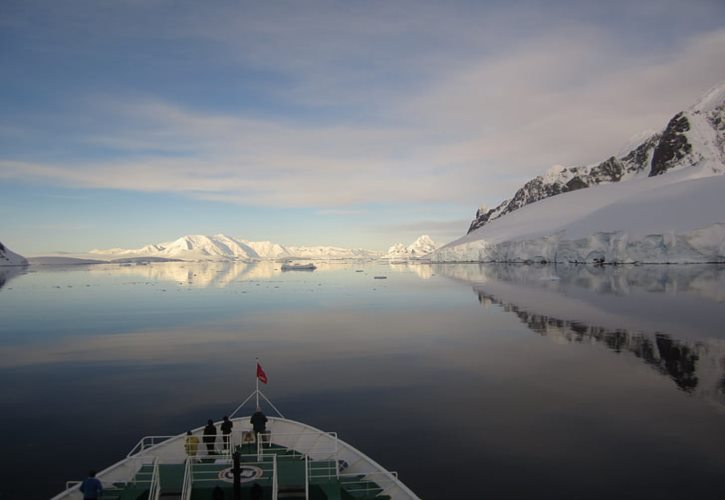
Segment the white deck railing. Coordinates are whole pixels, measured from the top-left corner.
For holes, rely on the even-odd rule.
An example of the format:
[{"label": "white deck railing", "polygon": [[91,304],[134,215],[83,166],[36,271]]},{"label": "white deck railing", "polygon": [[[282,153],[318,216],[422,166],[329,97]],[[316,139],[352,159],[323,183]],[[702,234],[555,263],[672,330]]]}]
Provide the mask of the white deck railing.
[{"label": "white deck railing", "polygon": [[[368,494],[373,493],[380,495],[386,494],[386,491],[397,482],[398,478],[397,472],[389,472],[374,472],[363,474],[347,473],[339,474],[339,479],[343,482],[345,491],[355,496],[355,493],[364,493]],[[375,483],[375,487],[371,486]]]},{"label": "white deck railing", "polygon": [[158,459],[155,459],[153,463],[153,470],[151,479],[150,483],[148,499],[151,500],[159,500],[160,495],[161,491],[160,487],[160,483],[159,464]]},{"label": "white deck railing", "polygon": [[182,488],[181,500],[190,500],[192,491],[191,486],[192,486],[191,475],[191,465],[193,460],[192,458],[188,458],[185,463],[185,467]]},{"label": "white deck railing", "polygon": [[176,436],[143,436],[139,441],[132,449],[127,455],[127,457],[131,457],[144,451]]}]

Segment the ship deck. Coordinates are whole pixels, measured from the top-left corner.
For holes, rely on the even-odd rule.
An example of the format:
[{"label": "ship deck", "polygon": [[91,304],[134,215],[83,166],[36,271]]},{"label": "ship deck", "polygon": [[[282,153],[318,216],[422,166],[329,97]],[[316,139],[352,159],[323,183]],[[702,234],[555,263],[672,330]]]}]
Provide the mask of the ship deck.
[{"label": "ship deck", "polygon": [[[306,488],[305,479],[306,462],[295,452],[281,446],[273,446],[268,451],[276,456],[277,492],[278,498],[321,500],[389,500],[391,496],[383,494],[383,488],[373,480],[367,479],[363,474],[338,477],[333,474],[329,476],[312,478]],[[225,499],[234,499],[229,458],[201,458],[191,469],[195,478],[190,494],[190,500],[204,500],[214,498],[214,489],[219,487]],[[240,463],[242,472],[241,498],[252,498],[251,490],[254,483],[259,484],[263,492],[263,498],[273,498],[274,483],[272,461],[267,458],[262,464],[254,455],[242,455]],[[154,465],[149,464],[141,466],[128,483],[115,483],[105,489],[103,498],[107,500],[135,500],[141,498],[149,498],[151,481],[154,473]],[[158,468],[159,490],[159,497],[167,499],[183,497],[186,468],[185,464],[160,464]],[[334,471],[339,465],[334,461],[314,460],[313,469]],[[260,476],[250,479],[251,475],[247,466],[258,467],[263,471]]]},{"label": "ship deck", "polygon": [[[327,433],[301,423],[281,418],[269,417],[268,432],[257,439],[249,424],[249,417],[233,419],[234,429],[227,442],[218,434],[213,443],[205,444],[202,427],[191,431],[199,443],[189,448],[186,434],[174,436],[151,436],[142,438],[126,459],[97,474],[104,486],[104,500],[201,500],[221,498],[234,499],[234,459],[239,459],[241,498],[252,498],[252,488],[259,485],[265,500],[291,499],[324,500],[390,500],[419,498],[398,480],[396,473],[388,471],[348,444],[338,439],[336,433]],[[69,482],[68,489],[52,500],[74,500],[82,498],[76,482]]]}]

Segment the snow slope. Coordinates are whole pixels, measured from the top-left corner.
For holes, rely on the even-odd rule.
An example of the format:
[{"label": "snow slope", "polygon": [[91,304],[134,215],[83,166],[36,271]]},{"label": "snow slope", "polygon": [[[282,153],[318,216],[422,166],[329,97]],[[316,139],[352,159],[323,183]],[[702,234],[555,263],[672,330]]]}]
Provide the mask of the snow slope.
[{"label": "snow slope", "polygon": [[240,240],[253,249],[261,259],[278,259],[292,257],[289,250],[285,246],[268,241],[255,242],[243,240]]},{"label": "snow slope", "polygon": [[407,246],[402,243],[397,243],[390,247],[383,258],[390,259],[399,259],[403,260],[410,259],[419,259],[431,253],[439,246],[426,234],[424,234],[417,238],[414,242]]},{"label": "snow slope", "polygon": [[23,266],[28,264],[28,261],[23,257],[13,252],[6,247],[0,242],[0,266]]},{"label": "snow slope", "polygon": [[485,207],[479,209],[467,235],[443,247],[430,257],[435,261],[489,261],[524,262],[528,261],[585,262],[599,261],[612,262],[725,262],[725,94],[725,82],[711,90],[689,109],[674,116],[662,132],[654,135],[622,158],[612,157],[600,164],[582,167],[555,167],[524,185],[513,197],[492,209]]},{"label": "snow slope", "polygon": [[662,175],[596,186],[551,197],[526,206],[497,219],[434,252],[430,257],[432,261],[477,261],[516,262],[538,261],[561,262],[592,262],[600,258],[607,262],[685,263],[698,262],[725,262],[725,176],[716,174],[709,164],[685,169],[675,170]]}]

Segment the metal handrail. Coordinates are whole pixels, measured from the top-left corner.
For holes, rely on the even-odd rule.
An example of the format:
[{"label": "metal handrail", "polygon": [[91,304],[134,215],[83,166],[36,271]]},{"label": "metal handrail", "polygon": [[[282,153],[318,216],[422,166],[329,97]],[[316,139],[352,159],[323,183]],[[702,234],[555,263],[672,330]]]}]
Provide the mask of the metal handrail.
[{"label": "metal handrail", "polygon": [[158,458],[155,458],[153,464],[153,470],[150,484],[148,500],[159,500],[160,494],[160,484],[159,463]]},{"label": "metal handrail", "polygon": [[[398,477],[398,473],[394,471],[387,471],[385,472],[353,473],[338,474],[342,481],[345,477],[358,478],[356,480],[343,483],[344,489],[350,493],[369,492],[380,490],[377,494],[383,494],[390,485],[394,485]],[[374,483],[378,488],[371,488],[369,484],[366,484],[363,488],[362,483]],[[361,487],[350,487],[348,486],[357,483],[361,483]],[[382,484],[381,478],[390,484]]]},{"label": "metal handrail", "polygon": [[177,436],[146,436],[142,437],[139,441],[131,450],[127,455],[127,459],[149,448],[169,439],[176,437]]},{"label": "metal handrail", "polygon": [[192,469],[193,459],[190,457],[185,460],[184,481],[183,479],[182,489],[181,500],[191,500]]},{"label": "metal handrail", "polygon": [[[315,455],[322,454],[330,454],[330,456],[336,456],[339,450],[338,438],[336,432],[322,433],[314,432],[286,433],[268,432],[264,434],[264,438],[257,439],[258,453],[265,443],[269,447],[275,443],[279,444],[284,447],[293,452],[299,453],[301,455],[307,455],[311,453]],[[301,451],[297,449],[305,436],[318,437],[310,447],[311,451]],[[335,439],[330,447],[326,447],[316,448],[323,435]],[[298,438],[291,444],[281,444],[285,437]]]},{"label": "metal handrail", "polygon": [[309,499],[309,487],[310,479],[309,458],[306,454],[305,457],[305,499]]},{"label": "metal handrail", "polygon": [[[187,464],[185,469],[181,500],[190,500],[194,484],[211,482],[215,483],[219,481],[218,474],[219,470],[199,470],[199,467],[205,465],[219,465],[221,459],[223,465],[228,465],[232,463],[232,459],[222,458],[218,456],[214,456],[217,460],[216,464],[206,464],[202,462],[196,462],[192,459],[187,460]],[[273,491],[278,490],[277,481],[277,459],[276,455],[270,454],[264,456],[261,461],[257,461],[253,460],[243,461],[243,465],[253,465],[258,467],[262,470],[263,478],[267,475],[272,478]],[[255,458],[257,455],[240,455],[240,458]],[[273,495],[273,500],[277,499],[276,491]]]},{"label": "metal handrail", "polygon": [[130,482],[133,484],[143,484],[150,483],[153,479],[153,470],[151,479],[138,480],[138,474],[143,466],[149,464],[149,462],[152,466],[158,461],[157,457],[149,455],[150,456],[142,456],[134,457],[132,463],[137,467],[135,472]]},{"label": "metal handrail", "polygon": [[335,478],[339,478],[339,468],[338,464],[336,460],[334,461],[334,465],[324,464],[320,464],[313,460],[308,462],[308,467],[310,478],[315,479],[319,479],[324,478],[328,479]]},{"label": "metal handrail", "polygon": [[273,457],[273,471],[272,484],[273,482],[272,489],[272,500],[278,500],[278,492],[277,469],[277,456],[276,453]]}]

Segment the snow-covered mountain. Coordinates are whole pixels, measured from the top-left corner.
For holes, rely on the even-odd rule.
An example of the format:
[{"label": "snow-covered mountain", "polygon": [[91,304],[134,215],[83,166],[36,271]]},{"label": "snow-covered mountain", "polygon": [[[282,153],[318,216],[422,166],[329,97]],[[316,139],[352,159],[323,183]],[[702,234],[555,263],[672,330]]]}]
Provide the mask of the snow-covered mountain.
[{"label": "snow-covered mountain", "polygon": [[595,166],[551,169],[545,176],[530,181],[511,199],[491,210],[480,210],[467,235],[443,247],[430,257],[435,261],[474,261],[677,262],[725,262],[725,144],[725,83],[708,93],[686,112],[678,113],[663,132],[650,138],[623,158],[611,158]]},{"label": "snow-covered mountain", "polygon": [[325,246],[292,246],[288,247],[268,241],[256,242],[239,239],[222,234],[212,236],[198,235],[189,235],[167,243],[150,244],[138,249],[122,249],[118,248],[103,250],[93,250],[89,253],[97,256],[112,259],[139,257],[159,257],[195,261],[247,261],[292,258],[313,259],[367,259],[380,257],[381,253],[363,249],[353,249]]},{"label": "snow-covered mountain", "polygon": [[691,108],[675,115],[663,131],[653,134],[625,155],[618,158],[613,156],[596,165],[572,167],[553,166],[545,175],[534,178],[517,191],[512,198],[504,201],[493,209],[483,206],[477,211],[469,229],[469,233],[502,216],[529,204],[553,196],[603,183],[619,182],[643,177],[660,175],[670,171],[695,166],[708,166],[716,172],[723,173],[725,160],[725,81],[709,91]]},{"label": "snow-covered mountain", "polygon": [[429,254],[438,248],[438,246],[427,234],[422,235],[408,246],[402,243],[397,243],[390,247],[384,257],[387,259],[419,259]]},{"label": "snow-covered mountain", "polygon": [[28,261],[23,257],[13,252],[6,247],[0,242],[0,266],[23,266],[28,264]]},{"label": "snow-covered mountain", "polygon": [[168,243],[150,244],[138,249],[121,249],[117,248],[105,250],[91,250],[91,254],[102,256],[113,259],[135,257],[159,257],[199,261],[212,260],[250,260],[258,258],[258,254],[249,246],[242,241],[234,239],[222,234],[212,236],[196,235],[188,235]]},{"label": "snow-covered mountain", "polygon": [[242,241],[256,252],[257,256],[262,259],[276,259],[292,257],[288,248],[278,244],[268,241],[255,242],[244,240],[240,240]]},{"label": "snow-covered mountain", "polygon": [[381,257],[382,253],[376,251],[359,248],[352,249],[339,247],[323,246],[289,246],[288,249],[292,257],[304,259],[376,259]]}]

